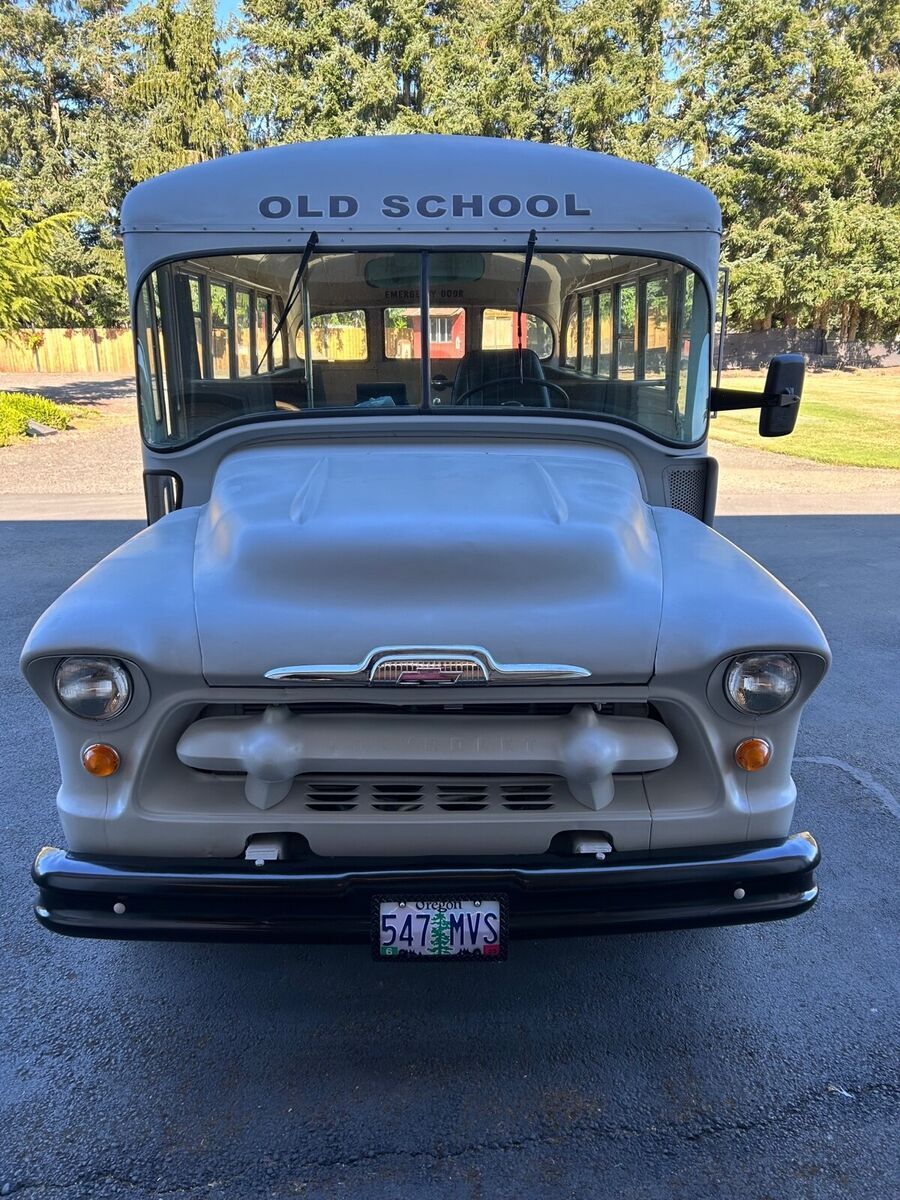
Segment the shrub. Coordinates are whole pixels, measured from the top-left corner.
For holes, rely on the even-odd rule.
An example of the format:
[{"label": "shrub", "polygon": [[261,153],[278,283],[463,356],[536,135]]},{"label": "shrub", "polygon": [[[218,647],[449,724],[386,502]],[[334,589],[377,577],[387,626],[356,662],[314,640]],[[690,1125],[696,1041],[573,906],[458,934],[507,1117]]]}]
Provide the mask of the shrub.
[{"label": "shrub", "polygon": [[69,429],[69,415],[66,409],[43,396],[24,393],[0,392],[0,446],[7,445],[16,438],[24,436],[29,418],[57,430]]},{"label": "shrub", "polygon": [[23,415],[14,411],[4,409],[0,404],[0,447],[6,446],[26,434],[27,418]]}]

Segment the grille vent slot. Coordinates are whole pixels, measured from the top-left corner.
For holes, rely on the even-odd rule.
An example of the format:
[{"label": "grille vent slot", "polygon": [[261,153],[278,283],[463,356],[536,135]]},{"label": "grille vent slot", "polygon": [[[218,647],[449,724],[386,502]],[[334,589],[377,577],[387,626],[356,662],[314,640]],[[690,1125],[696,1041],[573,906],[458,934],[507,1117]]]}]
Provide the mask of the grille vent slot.
[{"label": "grille vent slot", "polygon": [[384,779],[379,781],[335,778],[310,778],[303,783],[303,805],[309,812],[332,813],[359,811],[389,814],[403,814],[427,811],[449,813],[471,813],[488,811],[537,812],[571,804],[571,798],[563,781],[549,777],[493,777],[478,778],[462,776],[457,778],[427,779]]},{"label": "grille vent slot", "polygon": [[310,811],[325,812],[345,812],[357,809],[359,802],[359,786],[351,781],[309,782],[306,792],[306,806]]},{"label": "grille vent slot", "polygon": [[423,786],[419,783],[407,782],[378,784],[372,785],[370,805],[375,811],[393,813],[402,813],[415,812],[421,809],[423,805]]}]

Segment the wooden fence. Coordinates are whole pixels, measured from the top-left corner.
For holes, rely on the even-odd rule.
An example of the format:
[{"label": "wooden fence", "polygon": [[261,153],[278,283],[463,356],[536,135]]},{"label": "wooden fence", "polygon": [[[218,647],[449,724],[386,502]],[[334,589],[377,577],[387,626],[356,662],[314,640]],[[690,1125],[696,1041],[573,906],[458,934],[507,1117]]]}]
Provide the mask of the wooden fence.
[{"label": "wooden fence", "polygon": [[134,371],[133,341],[130,329],[56,328],[57,329],[25,330],[0,334],[0,372],[26,372],[67,373],[90,375],[98,372],[131,375]]}]

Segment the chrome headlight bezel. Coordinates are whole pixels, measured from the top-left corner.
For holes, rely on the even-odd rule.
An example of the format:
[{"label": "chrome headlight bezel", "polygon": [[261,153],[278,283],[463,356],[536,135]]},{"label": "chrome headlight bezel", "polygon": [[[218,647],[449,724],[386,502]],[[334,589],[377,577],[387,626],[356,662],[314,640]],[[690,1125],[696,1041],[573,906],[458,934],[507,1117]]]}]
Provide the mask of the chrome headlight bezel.
[{"label": "chrome headlight bezel", "polygon": [[[134,695],[134,683],[130,672],[125,664],[117,658],[99,655],[68,656],[58,664],[53,676],[54,690],[58,701],[68,713],[80,719],[95,722],[106,722],[118,718],[126,711]],[[104,700],[101,685],[108,684],[108,698]],[[80,700],[78,694],[79,686],[83,690]]]},{"label": "chrome headlight bezel", "polygon": [[[801,675],[799,664],[792,654],[781,651],[754,651],[735,656],[727,663],[723,676],[723,688],[726,698],[733,709],[745,716],[754,717],[766,717],[779,713],[794,700],[800,687]],[[746,686],[754,679],[761,682],[754,688]]]}]

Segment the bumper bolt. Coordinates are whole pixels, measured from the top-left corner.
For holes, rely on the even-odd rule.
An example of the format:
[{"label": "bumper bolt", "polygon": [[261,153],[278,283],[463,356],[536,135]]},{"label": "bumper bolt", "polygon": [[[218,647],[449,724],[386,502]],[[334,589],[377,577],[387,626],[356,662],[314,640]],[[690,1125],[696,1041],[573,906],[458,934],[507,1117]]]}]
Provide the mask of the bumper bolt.
[{"label": "bumper bolt", "polygon": [[122,902],[114,902],[113,908],[113,912],[117,915],[123,915],[126,911],[126,905]]},{"label": "bumper bolt", "polygon": [[744,888],[739,887],[734,890],[733,896],[737,900],[741,900],[745,897],[746,893]]}]

